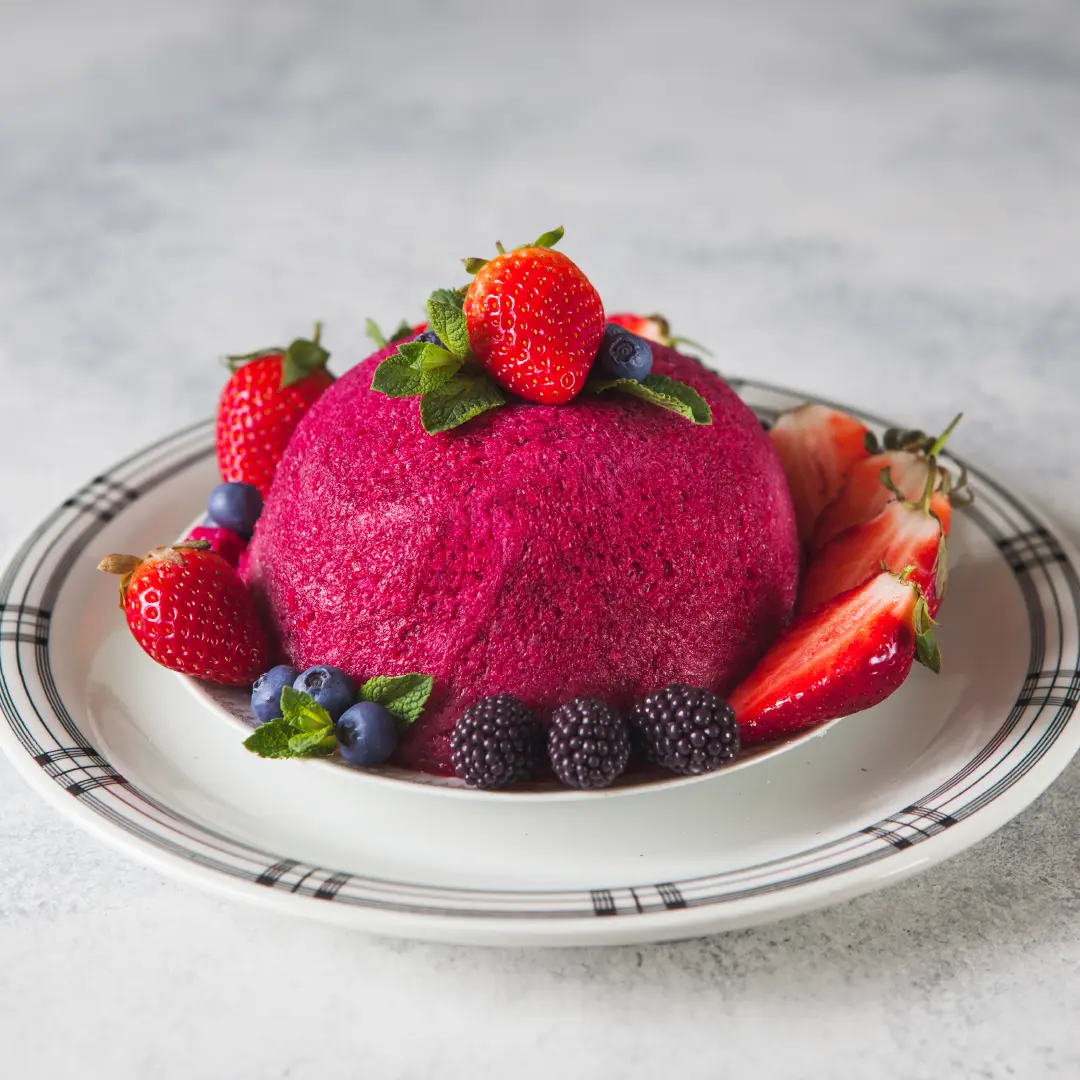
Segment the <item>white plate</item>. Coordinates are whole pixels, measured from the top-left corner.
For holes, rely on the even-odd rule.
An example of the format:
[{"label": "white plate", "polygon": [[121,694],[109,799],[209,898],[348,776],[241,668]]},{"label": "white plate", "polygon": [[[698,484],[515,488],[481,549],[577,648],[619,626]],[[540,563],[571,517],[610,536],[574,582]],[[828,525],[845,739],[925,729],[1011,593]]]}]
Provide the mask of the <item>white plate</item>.
[{"label": "white plate", "polygon": [[[453,799],[478,799],[491,804],[494,800],[529,801],[540,805],[554,801],[592,801],[642,793],[643,789],[674,788],[711,781],[715,774],[680,776],[655,767],[626,774],[609,788],[585,790],[563,787],[555,778],[519,784],[507,789],[487,791],[471,788],[457,777],[428,774],[415,770],[390,765],[363,769],[351,768],[335,755],[324,759],[312,759],[306,763],[310,768],[348,769],[355,785],[378,788],[412,785],[434,796]],[[253,719],[250,708],[250,691],[244,688],[222,686],[179,674],[176,679],[196,698],[200,706],[232,727],[241,740],[253,731]],[[781,741],[748,746],[735,760],[723,767],[727,774],[797,748],[810,739],[820,737],[839,721],[835,720]]]},{"label": "white plate", "polygon": [[[977,503],[955,516],[952,546],[958,558],[939,634],[947,668],[939,678],[919,668],[888,702],[786,752],[690,786],[637,788],[631,797],[576,801],[434,799],[421,784],[358,784],[356,772],[303,761],[266,762],[243,751],[236,728],[219,720],[136,648],[115,606],[115,585],[92,569],[102,554],[115,550],[143,551],[183,528],[216,480],[211,422],[175,434],[98,476],[47,518],[15,553],[0,577],[0,742],[31,785],[83,826],[158,868],[244,899],[374,932],[449,941],[528,944],[593,944],[676,938],[763,922],[863,893],[947,858],[989,834],[1031,802],[1061,771],[1080,743],[1077,557],[1044,516],[976,470],[971,475]],[[763,416],[798,403],[803,397],[748,382],[736,386]]]}]

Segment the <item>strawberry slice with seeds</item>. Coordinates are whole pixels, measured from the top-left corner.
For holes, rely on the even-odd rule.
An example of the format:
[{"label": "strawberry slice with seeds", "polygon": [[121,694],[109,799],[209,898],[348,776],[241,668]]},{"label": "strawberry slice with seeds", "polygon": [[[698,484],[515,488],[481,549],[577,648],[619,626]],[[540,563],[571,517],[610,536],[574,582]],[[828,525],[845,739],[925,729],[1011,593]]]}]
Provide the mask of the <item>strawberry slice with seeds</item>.
[{"label": "strawberry slice with seeds", "polygon": [[840,594],[819,610],[793,623],[728,699],[736,714],[742,742],[751,743],[774,739],[870,708],[887,698],[904,682],[915,658],[936,673],[942,663],[932,630],[933,623],[921,592],[907,569],[898,575],[882,571],[860,586]]},{"label": "strawberry slice with seeds", "polygon": [[780,416],[770,430],[770,437],[780,459],[794,503],[799,538],[805,547],[811,543],[819,516],[841,491],[854,465],[869,456],[865,441],[869,430],[861,422],[845,413],[820,404],[808,403]]},{"label": "strawberry slice with seeds", "polygon": [[[888,469],[893,484],[904,499],[917,502],[925,489],[929,468],[928,459],[939,455],[950,435],[962,418],[962,414],[957,416],[941,435],[935,438],[918,431],[888,430],[884,437],[885,450],[862,460],[852,466],[849,477],[835,500],[822,512],[815,530],[813,547],[819,549],[850,527],[869,521],[884,509],[894,494],[880,482],[883,471]],[[963,486],[954,483],[948,470],[939,465],[937,487],[948,496]],[[879,449],[873,436],[867,435],[868,448]]]},{"label": "strawberry slice with seeds", "polygon": [[810,613],[839,594],[862,584],[884,568],[909,567],[909,577],[923,591],[931,616],[936,613],[944,595],[947,576],[946,536],[951,518],[951,504],[943,491],[933,489],[937,478],[936,458],[929,458],[923,496],[918,503],[908,501],[892,481],[887,468],[879,481],[893,498],[879,514],[870,520],[845,530],[816,553],[801,584],[797,610],[798,615]]}]

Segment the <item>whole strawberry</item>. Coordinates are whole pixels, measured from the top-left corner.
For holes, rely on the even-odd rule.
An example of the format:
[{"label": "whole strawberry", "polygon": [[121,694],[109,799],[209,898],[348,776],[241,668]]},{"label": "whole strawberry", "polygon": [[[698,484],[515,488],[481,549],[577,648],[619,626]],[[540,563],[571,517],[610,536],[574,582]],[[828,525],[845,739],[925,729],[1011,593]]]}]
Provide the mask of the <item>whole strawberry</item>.
[{"label": "whole strawberry", "polygon": [[154,549],[143,559],[129,555],[109,555],[98,566],[99,571],[121,575],[121,603],[130,629],[138,644],[154,661],[171,670],[226,685],[250,685],[269,665],[269,643],[244,585],[234,569],[203,540]]},{"label": "whole strawberry", "polygon": [[223,481],[252,483],[266,497],[275,472],[293,431],[310,406],[334,380],[325,366],[330,354],[319,343],[321,324],[316,324],[313,339],[297,339],[286,349],[275,347],[228,359],[233,373],[219,399],[216,439],[219,467]]},{"label": "whole strawberry", "polygon": [[601,297],[581,270],[567,256],[550,249],[563,236],[561,227],[540,237],[533,245],[505,252],[499,244],[499,255],[491,260],[465,259],[466,268],[476,276],[465,294],[464,307],[471,351],[496,382],[511,393],[530,401],[551,404],[567,402],[582,390],[604,334],[605,320]]}]

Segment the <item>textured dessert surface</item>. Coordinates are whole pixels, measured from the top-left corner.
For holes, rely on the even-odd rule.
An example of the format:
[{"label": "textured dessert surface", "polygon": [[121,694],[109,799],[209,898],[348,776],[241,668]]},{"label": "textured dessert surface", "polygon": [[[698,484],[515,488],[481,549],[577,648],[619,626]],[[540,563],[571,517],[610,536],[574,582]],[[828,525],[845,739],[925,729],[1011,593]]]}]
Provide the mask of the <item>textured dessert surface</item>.
[{"label": "textured dessert surface", "polygon": [[575,695],[597,695],[621,706],[675,680],[725,691],[744,673],[788,619],[795,596],[798,561],[792,506],[776,457],[757,420],[720,378],[679,353],[657,346],[654,370],[689,383],[711,403],[714,423],[703,427],[623,394],[583,398],[563,406],[513,404],[439,436],[423,433],[415,400],[391,399],[370,390],[372,372],[385,353],[376,354],[343,376],[314,406],[294,435],[268,498],[244,567],[284,653],[295,664],[333,663],[356,677],[423,670],[437,679],[432,703],[401,745],[400,762],[433,771],[447,770],[449,730],[468,704],[492,693],[511,692],[545,715]]}]

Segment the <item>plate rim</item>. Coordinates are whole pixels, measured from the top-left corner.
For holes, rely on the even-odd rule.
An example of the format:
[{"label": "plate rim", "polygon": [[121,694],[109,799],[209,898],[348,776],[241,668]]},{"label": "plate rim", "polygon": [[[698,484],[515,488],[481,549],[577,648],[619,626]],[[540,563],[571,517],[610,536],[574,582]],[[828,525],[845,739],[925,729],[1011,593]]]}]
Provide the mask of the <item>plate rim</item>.
[{"label": "plate rim", "polygon": [[[1048,709],[1050,722],[1007,773],[958,818],[930,806],[937,792],[824,848],[864,835],[866,851],[853,860],[735,892],[709,894],[701,883],[728,873],[674,882],[566,890],[472,890],[400,885],[312,866],[216,834],[155,801],[123,778],[86,738],[50,681],[50,609],[80,554],[98,531],[141,497],[213,453],[213,418],[185,427],[129,455],[68,498],[12,548],[0,571],[0,745],[29,785],[76,822],[109,843],[167,873],[271,907],[393,935],[474,943],[583,944],[675,938],[769,921],[858,895],[937,863],[979,841],[1019,813],[1054,781],[1080,747],[1075,711],[1080,695],[1080,664],[1075,654],[1080,627],[1080,555],[1051,516],[989,475],[968,466],[974,482],[994,495],[990,503],[1014,529],[1008,533],[979,507],[967,512],[990,538],[1020,584],[1028,614],[1031,655],[1021,692],[989,743],[1000,747],[1033,709],[1021,738],[978,779],[985,779],[1021,745]],[[1043,667],[1045,640],[1034,630],[1040,583],[1052,594],[1058,619],[1058,664]],[[835,402],[757,380],[731,378],[732,389],[785,399],[776,409],[803,401]],[[32,593],[33,582],[59,542],[80,521],[83,527],[63,550],[39,598]],[[67,737],[31,753],[33,723],[52,733],[41,705]],[[22,716],[8,680],[14,662],[25,697],[38,719]],[[225,841],[224,864],[199,849],[206,837]],[[17,604],[9,601],[23,567],[30,567],[30,577]],[[863,410],[837,405],[879,427],[888,422]],[[24,658],[42,685],[30,687],[23,670]],[[130,819],[137,810],[156,825],[158,832]],[[976,768],[990,760],[985,746],[973,759]],[[169,818],[194,830],[194,837],[168,823]],[[771,408],[761,402],[750,405],[760,416]],[[139,471],[156,466],[149,479],[139,480]],[[188,846],[162,833],[172,828]],[[785,860],[814,854],[813,847]],[[469,907],[485,896],[487,907]]]}]

